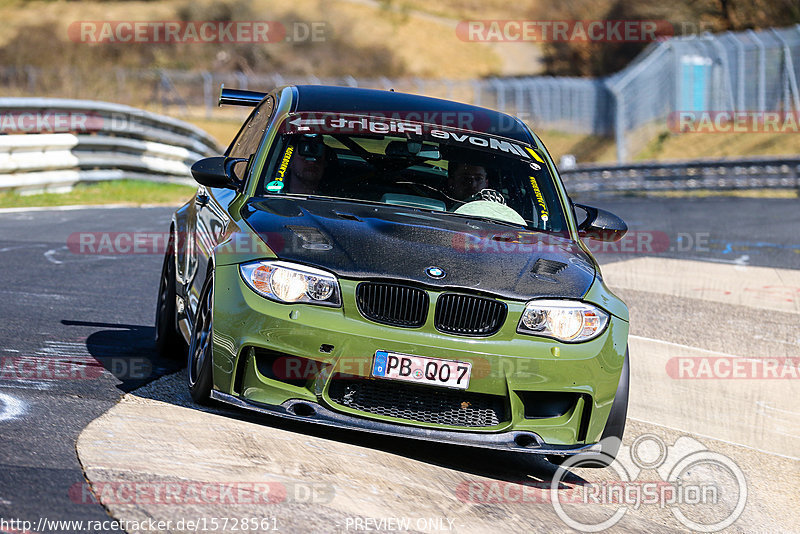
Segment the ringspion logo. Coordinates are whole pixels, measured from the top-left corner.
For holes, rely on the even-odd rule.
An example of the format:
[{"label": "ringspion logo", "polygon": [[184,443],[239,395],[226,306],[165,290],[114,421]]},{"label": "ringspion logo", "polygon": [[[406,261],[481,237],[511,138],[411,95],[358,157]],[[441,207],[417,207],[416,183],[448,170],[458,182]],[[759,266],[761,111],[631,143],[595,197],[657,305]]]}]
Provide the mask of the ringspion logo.
[{"label": "ringspion logo", "polygon": [[732,525],[741,515],[747,502],[748,485],[743,471],[730,457],[707,448],[699,441],[689,436],[681,436],[671,445],[655,434],[643,434],[634,438],[630,445],[621,445],[616,437],[600,441],[602,448],[617,449],[616,459],[604,458],[609,463],[604,478],[595,482],[575,483],[573,469],[593,465],[604,452],[566,457],[551,479],[543,482],[523,481],[469,480],[460,483],[455,489],[456,498],[468,505],[481,506],[499,504],[509,507],[550,503],[563,523],[580,532],[602,532],[615,526],[631,511],[646,507],[669,511],[677,523],[690,530],[700,532],[716,532]]}]

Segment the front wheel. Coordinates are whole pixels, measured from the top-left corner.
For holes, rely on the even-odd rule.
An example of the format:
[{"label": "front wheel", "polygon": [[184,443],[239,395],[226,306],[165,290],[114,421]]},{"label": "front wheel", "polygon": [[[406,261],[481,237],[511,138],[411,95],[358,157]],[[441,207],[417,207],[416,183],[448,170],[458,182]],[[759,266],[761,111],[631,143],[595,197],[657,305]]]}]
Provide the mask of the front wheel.
[{"label": "front wheel", "polygon": [[213,322],[213,274],[209,274],[202,289],[197,311],[192,329],[188,361],[188,386],[193,400],[199,404],[206,405],[210,403],[210,397],[212,386],[212,344]]},{"label": "front wheel", "polygon": [[160,356],[171,359],[182,360],[186,357],[186,344],[176,327],[176,289],[175,258],[173,254],[173,240],[170,239],[164,259],[162,267],[156,311],[155,326],[155,336],[156,348]]}]

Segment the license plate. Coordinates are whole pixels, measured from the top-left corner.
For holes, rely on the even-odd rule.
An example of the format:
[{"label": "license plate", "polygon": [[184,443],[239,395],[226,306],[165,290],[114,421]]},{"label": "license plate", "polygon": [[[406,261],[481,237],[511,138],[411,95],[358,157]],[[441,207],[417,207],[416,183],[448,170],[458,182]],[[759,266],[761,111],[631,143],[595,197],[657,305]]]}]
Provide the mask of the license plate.
[{"label": "license plate", "polygon": [[457,361],[423,357],[384,351],[376,351],[372,372],[373,377],[404,381],[460,389],[467,389],[471,372],[471,363]]}]

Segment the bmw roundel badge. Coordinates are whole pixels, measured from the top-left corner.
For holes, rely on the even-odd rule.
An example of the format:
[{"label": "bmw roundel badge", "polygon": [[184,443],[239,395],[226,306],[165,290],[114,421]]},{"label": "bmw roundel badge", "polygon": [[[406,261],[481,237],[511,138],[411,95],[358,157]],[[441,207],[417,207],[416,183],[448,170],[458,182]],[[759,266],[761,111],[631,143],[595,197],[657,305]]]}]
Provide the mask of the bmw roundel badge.
[{"label": "bmw roundel badge", "polygon": [[446,275],[445,271],[438,267],[433,266],[426,269],[426,274],[430,277],[436,279],[440,279],[445,277]]}]

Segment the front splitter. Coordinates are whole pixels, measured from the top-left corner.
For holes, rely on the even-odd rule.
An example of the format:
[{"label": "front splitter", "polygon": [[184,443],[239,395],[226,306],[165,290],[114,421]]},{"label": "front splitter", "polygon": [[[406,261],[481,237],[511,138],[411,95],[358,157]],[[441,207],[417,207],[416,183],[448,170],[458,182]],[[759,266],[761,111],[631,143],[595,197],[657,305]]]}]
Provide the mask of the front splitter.
[{"label": "front splitter", "polygon": [[442,430],[393,424],[335,412],[317,403],[294,399],[287,401],[280,405],[267,405],[246,400],[236,396],[212,390],[211,397],[216,400],[243,409],[296,421],[318,424],[341,429],[353,430],[388,436],[502,451],[546,455],[570,456],[585,453],[596,454],[601,452],[599,444],[567,446],[546,444],[537,433],[519,431],[487,433]]}]

